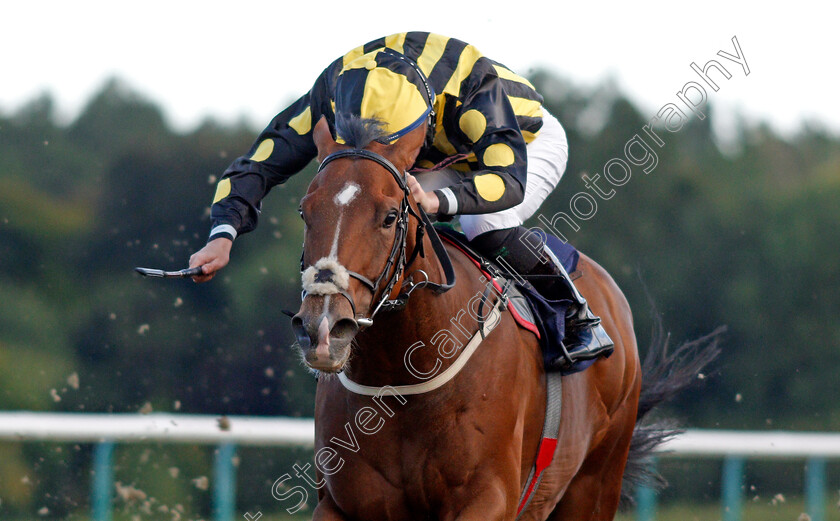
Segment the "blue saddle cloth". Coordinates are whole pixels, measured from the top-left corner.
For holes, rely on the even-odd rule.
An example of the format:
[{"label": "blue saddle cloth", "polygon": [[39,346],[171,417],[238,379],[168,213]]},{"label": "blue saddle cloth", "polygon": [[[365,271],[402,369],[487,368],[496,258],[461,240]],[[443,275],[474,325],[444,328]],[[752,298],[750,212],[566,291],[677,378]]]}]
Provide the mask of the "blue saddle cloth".
[{"label": "blue saddle cloth", "polygon": [[[541,294],[528,282],[518,277],[508,277],[524,297],[532,311],[533,319],[539,333],[541,347],[546,368],[551,367],[550,361],[557,359],[563,352],[562,342],[565,336],[565,315],[572,303],[569,299],[551,299]],[[537,231],[547,246],[562,264],[568,273],[576,271],[580,253],[571,245],[552,235]],[[476,259],[480,264],[493,266],[495,273],[506,273],[489,259],[482,256],[470,247],[468,241],[464,235],[444,226],[435,227],[440,234],[457,242],[463,251]],[[593,364],[595,360],[579,361],[571,367],[560,373],[564,375],[580,372]]]},{"label": "blue saddle cloth", "polygon": [[[565,336],[566,313],[574,301],[567,299],[552,299],[538,292],[531,284],[527,283],[517,283],[518,288],[526,298],[533,311],[535,322],[541,334],[541,344],[544,361],[546,369],[551,366],[550,361],[554,360],[561,356],[564,350],[562,343]],[[570,274],[577,270],[577,266],[580,256],[578,251],[570,244],[540,230],[536,233],[541,235],[546,245],[562,264],[566,272]],[[580,372],[592,365],[597,359],[593,359],[578,362],[560,373],[564,375]]]}]

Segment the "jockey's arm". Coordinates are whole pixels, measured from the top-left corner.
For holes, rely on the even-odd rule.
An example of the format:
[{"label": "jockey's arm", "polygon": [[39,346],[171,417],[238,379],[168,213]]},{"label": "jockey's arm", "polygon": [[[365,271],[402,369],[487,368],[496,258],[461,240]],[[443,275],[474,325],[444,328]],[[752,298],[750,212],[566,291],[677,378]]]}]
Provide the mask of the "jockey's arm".
[{"label": "jockey's arm", "polygon": [[198,282],[210,280],[216,271],[227,264],[232,244],[237,236],[253,230],[257,225],[262,200],[270,190],[304,168],[316,155],[317,151],[312,138],[313,125],[329,107],[320,106],[318,100],[327,100],[328,77],[336,63],[332,63],[318,78],[310,91],[277,115],[261,133],[247,154],[236,159],[224,173],[218,184],[211,208],[211,229],[207,244],[190,258],[190,267],[203,265],[204,275],[193,279]]},{"label": "jockey's arm", "polygon": [[315,156],[316,152],[311,133],[310,93],[307,93],[284,111],[277,115],[258,137],[247,154],[236,159],[224,173],[218,184],[211,208],[212,227],[209,242],[221,236],[233,240],[239,235],[253,230],[257,224],[262,200],[272,187],[283,182],[300,170]]},{"label": "jockey's arm", "polygon": [[438,213],[446,215],[491,213],[511,208],[523,201],[526,181],[526,144],[517,124],[515,112],[502,88],[498,76],[488,76],[464,102],[453,119],[459,127],[446,130],[449,137],[458,132],[464,141],[471,144],[478,168],[463,173],[461,181],[454,185],[434,191],[440,203]]}]

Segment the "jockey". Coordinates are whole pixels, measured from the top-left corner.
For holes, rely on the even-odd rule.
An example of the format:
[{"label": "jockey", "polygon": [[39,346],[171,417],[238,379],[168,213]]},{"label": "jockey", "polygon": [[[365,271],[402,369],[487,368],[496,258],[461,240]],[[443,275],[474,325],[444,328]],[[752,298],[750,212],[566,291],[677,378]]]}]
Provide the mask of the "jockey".
[{"label": "jockey", "polygon": [[[536,250],[526,239],[525,220],[532,216],[558,183],[566,168],[568,147],[563,127],[542,105],[542,98],[528,81],[459,40],[423,32],[407,32],[384,37],[354,49],[328,66],[316,80],[311,90],[275,117],[261,134],[248,154],[235,160],[219,181],[211,210],[212,226],[207,245],[190,258],[190,267],[203,266],[203,275],[194,278],[203,283],[227,264],[234,238],[255,228],[262,199],[268,191],[305,167],[317,154],[312,135],[314,124],[324,116],[340,143],[343,117],[352,116],[377,119],[389,135],[379,141],[390,143],[425,124],[428,136],[418,155],[413,176],[406,177],[414,199],[429,213],[446,220],[458,214],[462,229],[474,248],[492,259],[501,259],[520,275],[551,274],[562,284],[534,284],[548,298],[574,301],[567,315],[565,346],[574,361],[594,358],[611,352],[614,345],[561,264],[545,245]],[[556,369],[561,369],[566,360],[558,359]]]}]

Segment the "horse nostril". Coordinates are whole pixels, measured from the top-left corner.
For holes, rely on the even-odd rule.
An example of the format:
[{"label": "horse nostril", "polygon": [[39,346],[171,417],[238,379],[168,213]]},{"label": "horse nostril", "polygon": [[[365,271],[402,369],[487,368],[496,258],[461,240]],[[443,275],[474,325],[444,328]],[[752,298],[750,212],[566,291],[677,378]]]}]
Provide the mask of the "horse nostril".
[{"label": "horse nostril", "polygon": [[356,335],[359,329],[358,325],[355,320],[348,318],[341,318],[333,326],[330,332],[330,337],[338,340],[342,340],[348,342]]},{"label": "horse nostril", "polygon": [[291,323],[292,327],[297,340],[300,345],[301,349],[309,349],[311,346],[311,341],[310,337],[305,328],[303,324],[303,319],[298,315],[292,317]]}]

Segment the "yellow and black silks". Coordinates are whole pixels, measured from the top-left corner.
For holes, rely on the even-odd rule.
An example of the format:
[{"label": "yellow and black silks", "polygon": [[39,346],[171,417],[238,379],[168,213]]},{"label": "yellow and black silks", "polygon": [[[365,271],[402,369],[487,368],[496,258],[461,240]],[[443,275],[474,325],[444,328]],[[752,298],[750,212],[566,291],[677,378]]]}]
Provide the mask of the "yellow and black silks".
[{"label": "yellow and black silks", "polygon": [[[500,211],[520,203],[524,195],[526,172],[526,144],[535,138],[542,125],[542,98],[528,81],[480,53],[475,47],[459,40],[425,32],[407,32],[381,38],[354,49],[329,65],[316,80],[311,90],[275,117],[260,135],[247,155],[237,158],[222,176],[213,201],[211,239],[221,236],[234,237],[256,227],[260,202],[270,189],[299,171],[317,155],[312,136],[313,125],[324,115],[335,135],[335,112],[378,118],[389,132],[384,141],[391,142],[424,123],[432,110],[434,114],[433,141],[420,152],[416,167],[428,168],[451,156],[465,154],[465,158],[453,167],[464,174],[459,183],[436,192],[441,203],[439,214],[479,214]],[[433,104],[430,108],[422,76],[427,78]]]}]

